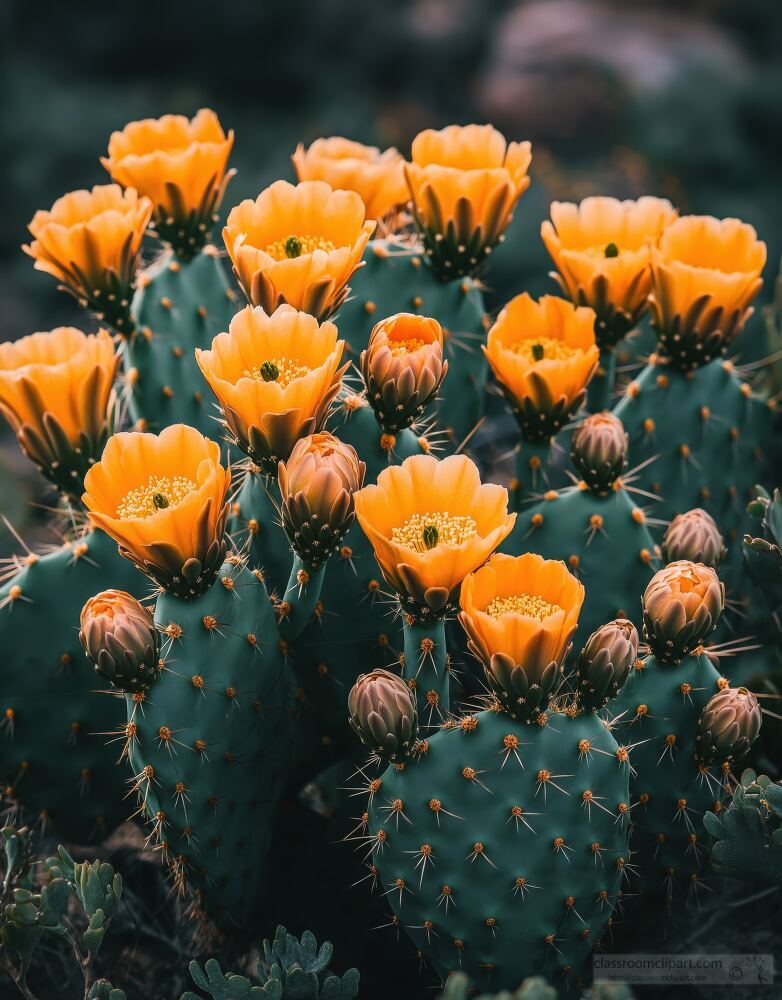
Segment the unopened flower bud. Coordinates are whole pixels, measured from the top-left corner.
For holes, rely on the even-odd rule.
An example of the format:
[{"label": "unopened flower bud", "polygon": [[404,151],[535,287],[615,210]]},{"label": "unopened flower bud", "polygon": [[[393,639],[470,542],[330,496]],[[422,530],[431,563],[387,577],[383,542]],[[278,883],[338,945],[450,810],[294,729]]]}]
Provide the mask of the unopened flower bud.
[{"label": "unopened flower bud", "polygon": [[159,673],[160,639],[152,614],[134,598],[124,591],[107,590],[89,599],[81,610],[79,638],[97,673],[121,690],[133,693],[145,689],[155,681]]},{"label": "unopened flower bud", "polygon": [[581,653],[577,667],[578,680],[577,695],[579,706],[587,710],[597,710],[603,707],[609,699],[613,698],[624,685],[637,658],[639,638],[634,624],[627,619],[617,619],[600,627],[590,636]]},{"label": "unopened flower bud", "polygon": [[662,553],[666,563],[682,560],[688,560],[716,568],[726,556],[726,550],[723,539],[715,522],[709,513],[699,507],[676,516],[671,522],[662,541]]},{"label": "unopened flower bud", "polygon": [[287,462],[279,465],[282,522],[292,546],[302,561],[312,568],[320,566],[338,545],[355,519],[353,493],[362,487],[365,468],[353,448],[326,432],[304,438],[297,442]]},{"label": "unopened flower bud", "polygon": [[572,460],[581,477],[590,488],[602,492],[609,490],[620,476],[625,466],[627,458],[627,435],[620,419],[608,412],[593,414],[585,419],[575,431],[572,441]]},{"label": "unopened flower bud", "polygon": [[417,713],[414,698],[410,690],[400,677],[384,669],[377,669],[368,674],[360,675],[351,690],[348,698],[349,722],[363,743],[373,750],[379,757],[392,763],[402,761],[410,754],[416,741],[418,729]]},{"label": "unopened flower bud", "polygon": [[390,433],[397,433],[414,422],[436,395],[448,368],[448,362],[443,360],[443,332],[436,319],[401,312],[378,323],[372,331],[367,348],[361,355],[360,364],[367,391],[367,398],[384,430]]},{"label": "unopened flower bud", "polygon": [[724,606],[724,587],[713,568],[686,560],[682,560],[670,564],[657,572],[648,585],[643,597],[644,636],[656,658],[663,662],[678,662],[699,647],[703,641],[715,628]]},{"label": "unopened flower bud", "polygon": [[732,764],[746,755],[759,733],[762,720],[761,711],[756,696],[745,687],[732,688],[726,687],[711,697],[703,710],[699,721],[696,739],[695,755],[700,765],[709,766],[717,762]]}]

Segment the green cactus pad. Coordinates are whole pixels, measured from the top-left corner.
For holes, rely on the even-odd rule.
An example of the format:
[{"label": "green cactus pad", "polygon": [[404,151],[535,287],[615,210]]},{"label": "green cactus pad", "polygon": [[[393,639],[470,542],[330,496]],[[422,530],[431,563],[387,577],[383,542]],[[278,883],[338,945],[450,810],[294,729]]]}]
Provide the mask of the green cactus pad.
[{"label": "green cactus pad", "polygon": [[440,393],[441,401],[438,408],[441,426],[449,430],[454,444],[461,444],[483,414],[484,392],[488,368],[482,349],[485,339],[483,298],[479,286],[473,279],[463,278],[449,282],[440,282],[426,263],[422,250],[417,253],[384,240],[370,241],[364,254],[365,266],[355,273],[351,281],[351,296],[341,308],[335,321],[356,360],[366,346],[372,329],[377,322],[399,312],[410,312],[438,319],[445,336],[445,353],[449,368]]},{"label": "green cactus pad", "polygon": [[0,779],[24,808],[29,822],[39,819],[65,840],[83,843],[103,837],[128,817],[124,770],[116,766],[120,745],[105,746],[125,721],[122,700],[105,693],[108,684],[94,672],[77,638],[81,608],[91,596],[109,587],[126,590],[140,598],[150,590],[148,581],[126,560],[118,555],[116,544],[101,531],[93,531],[49,553],[24,559],[18,572],[0,589],[0,643],[5,652],[0,716],[2,748]]},{"label": "green cactus pad", "polygon": [[717,807],[723,796],[719,778],[701,773],[694,757],[697,724],[707,700],[718,691],[719,673],[705,654],[688,656],[679,664],[663,664],[650,654],[630,676],[627,683],[611,705],[612,715],[619,720],[617,730],[628,745],[638,744],[631,753],[635,774],[631,781],[633,827],[631,845],[639,877],[631,882],[631,892],[660,899],[669,905],[698,902],[703,891],[698,884],[708,860],[707,840],[703,822],[704,813]]},{"label": "green cactus pad", "polygon": [[543,726],[521,724],[502,713],[489,710],[460,719],[430,737],[403,769],[387,768],[370,801],[368,834],[361,848],[378,870],[378,886],[394,909],[393,923],[404,928],[441,978],[461,967],[475,974],[479,986],[514,989],[524,977],[538,973],[560,983],[577,984],[586,960],[611,915],[628,855],[629,764],[618,757],[619,747],[599,716],[551,713]]},{"label": "green cactus pad", "polygon": [[163,592],[156,603],[155,621],[166,637],[162,651],[167,665],[141,704],[127,697],[128,719],[136,727],[129,743],[135,785],[158,843],[166,845],[165,856],[180,887],[196,890],[201,906],[219,925],[235,930],[241,927],[262,896],[268,869],[268,852],[274,810],[289,762],[290,677],[279,651],[275,617],[264,586],[253,573],[231,559],[225,563],[214,586],[198,599],[186,603]]},{"label": "green cactus pad", "polygon": [[499,550],[515,555],[534,551],[548,559],[561,559],[582,581],[585,588],[585,598],[574,643],[578,651],[594,630],[617,617],[627,617],[640,628],[641,621],[639,596],[645,589],[655,570],[656,544],[647,526],[642,508],[625,489],[616,489],[603,497],[593,490],[572,487],[558,493],[550,492],[538,503],[524,508],[518,515],[516,525]]},{"label": "green cactus pad", "polygon": [[237,307],[216,250],[211,248],[198,254],[190,261],[184,262],[169,253],[164,255],[140,276],[132,307],[136,325],[135,335],[123,344],[125,370],[130,387],[130,415],[135,422],[142,421],[146,428],[155,432],[173,423],[187,423],[215,440],[222,440],[224,435],[210,391],[195,361],[194,348],[209,348],[215,335],[227,330]]},{"label": "green cactus pad", "polygon": [[720,815],[707,813],[704,818],[707,832],[716,839],[712,850],[715,867],[721,872],[755,885],[782,884],[782,784],[773,782],[765,775],[758,776],[749,768],[742,773],[740,784],[735,789],[729,808]]}]

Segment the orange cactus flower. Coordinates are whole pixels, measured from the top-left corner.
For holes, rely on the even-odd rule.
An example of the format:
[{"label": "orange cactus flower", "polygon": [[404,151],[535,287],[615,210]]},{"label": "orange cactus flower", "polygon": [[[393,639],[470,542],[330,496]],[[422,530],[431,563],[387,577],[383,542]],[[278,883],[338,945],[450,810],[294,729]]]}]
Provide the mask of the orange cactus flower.
[{"label": "orange cactus flower", "polygon": [[527,721],[533,720],[544,710],[561,676],[562,665],[572,641],[585,593],[583,584],[567,570],[563,562],[544,559],[533,552],[516,557],[498,554],[493,556],[486,565],[468,576],[462,585],[459,620],[467,632],[469,649],[482,661],[490,685],[508,712]]},{"label": "orange cactus flower", "polygon": [[131,189],[124,192],[116,183],[73,192],[58,199],[49,211],[39,210],[27,226],[34,240],[21,248],[35,260],[35,268],[52,275],[74,296],[82,307],[90,309],[98,318],[126,337],[134,330],[129,308],[136,272],[139,265],[142,241],[152,213],[152,203]]},{"label": "orange cactus flower", "polygon": [[136,432],[119,433],[110,438],[99,462],[86,474],[83,500],[92,522],[116,540],[122,554],[171,594],[190,601],[205,592],[214,581],[225,557],[226,547],[224,536],[229,507],[226,497],[230,486],[230,472],[221,465],[219,446],[188,425],[179,424],[167,427],[158,435]]},{"label": "orange cactus flower", "polygon": [[171,246],[177,255],[186,260],[199,251],[207,241],[227,185],[234,172],[226,170],[234,139],[233,131],[226,136],[216,114],[208,109],[202,109],[190,120],[180,115],[165,115],[158,119],[147,119],[130,123],[122,130],[111,134],[107,157],[100,160],[115,181],[127,187],[133,187],[154,202],[154,230],[160,239]]},{"label": "orange cactus flower", "polygon": [[404,174],[404,159],[396,149],[390,148],[384,151],[341,137],[319,138],[306,149],[300,144],[292,158],[298,181],[324,180],[335,190],[355,191],[364,201],[367,219],[382,220],[392,218],[409,196]]},{"label": "orange cactus flower", "polygon": [[338,337],[337,328],[330,321],[319,324],[316,318],[286,305],[279,307],[270,317],[259,307],[246,307],[233,317],[228,331],[215,336],[210,350],[195,349],[196,361],[221,405],[226,423],[239,446],[268,474],[277,474],[278,462],[287,460],[296,441],[321,429],[329,407],[339,391],[346,365],[340,367],[344,344]]},{"label": "orange cactus flower", "polygon": [[595,312],[590,308],[575,306],[566,300],[553,296],[543,296],[536,302],[525,292],[509,301],[490,330],[484,350],[490,365],[508,400],[526,440],[543,440],[555,434],[583,403],[586,387],[595,371],[599,356],[594,333]]},{"label": "orange cactus flower", "polygon": [[528,173],[532,155],[530,142],[507,143],[502,134],[490,125],[453,126],[438,131],[427,129],[418,134],[412,144],[412,161],[404,167],[412,199],[414,216],[429,261],[439,277],[448,280],[479,271],[511,220],[515,204],[531,182]]},{"label": "orange cactus flower", "polygon": [[394,434],[409,426],[423,413],[426,406],[434,399],[447,372],[448,362],[443,359],[443,333],[440,324],[433,318],[407,313],[398,313],[376,324],[370,336],[367,349],[361,354],[360,364],[367,391],[367,397],[384,431]]},{"label": "orange cactus flower", "polygon": [[322,320],[332,315],[347,295],[350,277],[360,265],[364,249],[375,228],[375,222],[365,219],[364,203],[354,191],[335,191],[324,181],[306,181],[296,185],[277,180],[254,200],[245,200],[230,212],[222,234],[238,279],[249,302],[261,306],[270,314],[279,304],[287,303]]},{"label": "orange cactus flower", "polygon": [[80,498],[85,473],[100,455],[112,428],[115,399],[113,387],[119,361],[112,339],[105,330],[89,336],[74,328],[65,327],[44,333],[36,333],[16,341],[0,344],[0,410],[14,429],[21,448],[46,478],[67,494]]},{"label": "orange cactus flower", "polygon": [[379,474],[376,485],[366,486],[354,495],[356,513],[362,528],[373,546],[376,558],[385,579],[398,592],[403,610],[419,620],[432,620],[454,611],[459,589],[465,576],[481,564],[512,530],[516,516],[508,513],[508,494],[506,488],[493,484],[481,484],[477,467],[466,455],[451,456],[440,461],[432,456],[416,455],[406,459],[401,465],[388,467]]},{"label": "orange cactus flower", "polygon": [[651,197],[623,201],[610,197],[588,197],[579,204],[552,202],[551,221],[542,222],[541,235],[558,271],[554,276],[564,292],[575,304],[590,306],[596,313],[595,333],[600,348],[611,348],[635,327],[648,306],[648,296],[651,289],[651,247],[657,244],[664,229],[676,219],[678,213],[667,200]]},{"label": "orange cactus flower", "polygon": [[679,219],[666,229],[652,255],[652,315],[661,350],[675,366],[686,370],[698,367],[727,350],[752,312],[751,304],[762,284],[761,274],[766,261],[766,244],[757,239],[755,228],[736,219],[720,220],[705,216],[687,216]]}]

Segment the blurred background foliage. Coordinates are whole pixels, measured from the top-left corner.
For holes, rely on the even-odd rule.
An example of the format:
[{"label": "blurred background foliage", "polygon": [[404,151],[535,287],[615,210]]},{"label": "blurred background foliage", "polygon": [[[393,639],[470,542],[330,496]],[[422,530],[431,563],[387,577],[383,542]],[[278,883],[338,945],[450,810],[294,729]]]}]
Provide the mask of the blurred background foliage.
[{"label": "blurred background foliage", "polygon": [[[283,0],[188,1],[140,0],[129,6],[86,0],[6,0],[0,7],[3,40],[0,183],[0,328],[4,340],[66,323],[83,324],[86,319],[20,251],[30,217],[65,192],[108,180],[98,161],[112,130],[133,119],[212,106],[237,135],[232,162],[239,169],[226,198],[225,209],[279,177],[292,177],[290,155],[298,142],[336,133],[408,152],[411,139],[421,127],[492,121],[510,138],[533,140],[533,182],[489,274],[489,305],[495,310],[516,291],[554,291],[538,229],[552,199],[579,199],[594,192],[633,197],[648,193],[669,196],[683,211],[737,216],[755,225],[769,247],[765,300],[769,299],[782,247],[782,114],[782,4],[775,0],[527,0]],[[18,525],[25,526],[25,508],[38,486],[6,432],[0,452],[1,508]],[[754,351],[752,329],[741,344],[745,354],[764,350]]]}]

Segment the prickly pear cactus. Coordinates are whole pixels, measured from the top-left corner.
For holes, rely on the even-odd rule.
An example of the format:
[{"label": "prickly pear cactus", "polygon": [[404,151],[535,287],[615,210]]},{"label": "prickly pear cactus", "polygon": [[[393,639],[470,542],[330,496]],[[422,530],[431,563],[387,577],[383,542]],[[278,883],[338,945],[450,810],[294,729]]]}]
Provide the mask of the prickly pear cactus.
[{"label": "prickly pear cactus", "polygon": [[104,836],[128,817],[124,769],[116,767],[117,744],[106,745],[119,730],[124,717],[121,700],[106,693],[107,683],[94,673],[79,644],[78,625],[82,604],[97,591],[111,585],[143,597],[150,584],[117,551],[116,544],[100,531],[90,531],[44,555],[28,554],[0,591],[0,641],[5,652],[2,704],[2,761],[0,779],[31,821],[37,820],[66,840],[84,843]]},{"label": "prickly pear cactus", "polygon": [[663,899],[668,905],[698,901],[703,892],[700,883],[709,856],[703,818],[706,812],[721,809],[725,794],[721,780],[700,767],[694,757],[697,723],[704,706],[725,682],[708,657],[701,653],[686,656],[678,663],[664,663],[651,654],[639,663],[612,707],[612,715],[622,717],[619,726],[625,741],[634,747],[632,758],[635,774],[631,781],[633,827],[631,841],[638,878],[633,880],[632,891]]},{"label": "prickly pear cactus", "polygon": [[712,515],[728,546],[728,557],[721,571],[732,602],[740,602],[743,616],[736,626],[742,634],[762,634],[764,613],[757,615],[758,600],[750,599],[753,591],[742,562],[740,541],[752,524],[745,510],[760,468],[765,467],[773,430],[773,412],[762,398],[755,396],[730,362],[718,359],[687,373],[652,361],[627,389],[614,411],[626,427],[630,440],[630,466],[639,467],[636,486],[659,494],[663,500],[654,507],[657,516],[665,519],[699,506]]},{"label": "prickly pear cactus", "polygon": [[575,641],[579,648],[589,635],[606,622],[616,618],[636,618],[639,625],[637,597],[651,579],[658,550],[648,526],[652,519],[640,502],[644,495],[635,488],[633,475],[623,475],[627,460],[627,436],[621,422],[614,414],[601,413],[588,416],[576,429],[572,438],[571,457],[577,473],[573,485],[559,491],[548,490],[537,504],[523,506],[513,531],[505,543],[505,549],[515,554],[532,551],[549,558],[562,560],[585,585],[586,593]]},{"label": "prickly pear cactus", "polygon": [[[485,993],[474,998],[474,1000],[557,1000],[557,991],[542,977],[535,976],[524,980],[518,988],[512,992],[506,991],[491,994]],[[467,975],[461,972],[455,972],[449,976],[440,1000],[467,1000],[475,995],[470,988],[470,981]]]},{"label": "prickly pear cactus", "polygon": [[712,850],[713,862],[718,871],[753,884],[782,883],[782,784],[773,782],[765,775],[758,776],[749,768],[742,773],[740,782],[735,789],[728,809],[717,815],[708,812],[704,818],[706,830],[715,840]]},{"label": "prickly pear cactus", "polygon": [[577,982],[584,963],[611,914],[627,862],[629,767],[613,736],[596,714],[551,713],[544,725],[520,723],[501,711],[489,710],[460,718],[419,745],[417,757],[398,769],[390,767],[372,787],[366,843],[369,855],[394,911],[393,923],[403,926],[442,978],[458,967],[482,970],[493,987],[514,988],[527,974],[543,974],[555,981]]},{"label": "prickly pear cactus", "polygon": [[229,558],[212,587],[196,600],[184,601],[162,592],[156,603],[155,624],[168,640],[163,645],[164,669],[146,695],[128,695],[127,746],[140,806],[152,823],[152,832],[170,867],[179,889],[194,889],[204,910],[219,924],[228,928],[242,924],[257,904],[265,881],[273,812],[289,761],[290,676],[279,650],[275,616],[262,582],[239,562]]},{"label": "prickly pear cactus", "polygon": [[487,366],[481,347],[485,339],[485,311],[479,284],[471,278],[464,277],[448,282],[440,281],[426,262],[422,248],[410,249],[386,240],[374,240],[369,243],[364,256],[365,266],[355,273],[351,281],[351,296],[341,308],[336,320],[340,333],[356,357],[366,346],[372,329],[378,320],[399,312],[413,312],[435,318],[441,324],[445,337],[445,353],[449,366],[448,375],[443,385],[438,411],[440,425],[448,430],[453,446],[460,445],[482,416]]},{"label": "prickly pear cactus", "polygon": [[209,246],[186,262],[168,251],[140,275],[132,306],[136,328],[134,334],[123,343],[125,371],[130,393],[130,413],[133,420],[145,429],[157,431],[170,424],[187,423],[216,440],[222,440],[223,431],[202,380],[193,352],[196,347],[208,347],[215,335],[227,329],[236,308],[235,293],[230,288],[216,248]]}]

